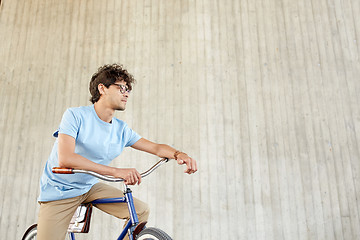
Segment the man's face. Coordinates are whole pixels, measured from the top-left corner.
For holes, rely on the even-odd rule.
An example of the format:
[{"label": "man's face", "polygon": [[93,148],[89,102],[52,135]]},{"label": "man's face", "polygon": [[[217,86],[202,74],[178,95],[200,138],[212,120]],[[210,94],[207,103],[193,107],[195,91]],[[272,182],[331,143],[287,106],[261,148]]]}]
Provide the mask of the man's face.
[{"label": "man's face", "polygon": [[125,81],[121,80],[122,81],[116,81],[115,84],[110,85],[108,89],[107,90],[107,94],[106,94],[108,102],[111,105],[109,106],[115,110],[125,111],[127,101],[129,96],[129,92]]}]

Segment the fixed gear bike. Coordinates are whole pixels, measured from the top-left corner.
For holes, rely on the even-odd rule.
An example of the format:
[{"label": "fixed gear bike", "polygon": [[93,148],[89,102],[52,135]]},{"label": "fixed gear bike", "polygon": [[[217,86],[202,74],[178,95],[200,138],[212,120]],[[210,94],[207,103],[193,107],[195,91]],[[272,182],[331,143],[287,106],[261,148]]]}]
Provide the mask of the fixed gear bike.
[{"label": "fixed gear bike", "polygon": [[[173,240],[170,236],[162,230],[154,227],[146,227],[146,222],[139,223],[138,218],[136,213],[132,196],[132,192],[130,188],[124,183],[124,197],[118,198],[113,198],[97,199],[89,203],[93,205],[99,204],[114,203],[127,203],[130,218],[127,224],[122,231],[117,239],[118,240],[122,240],[128,234],[130,240]],[[52,169],[53,172],[59,174],[69,174],[82,173],[89,174],[98,178],[105,181],[112,182],[124,182],[124,180],[120,178],[116,178],[109,176],[102,175],[92,171],[74,169],[64,168],[59,168],[57,167]],[[27,229],[22,238],[22,240],[36,240],[37,232],[37,224],[33,224]],[[166,158],[161,158],[156,164],[146,171],[140,174],[142,178],[147,176],[157,168],[170,160]],[[75,232],[71,230],[68,230],[67,237],[70,240],[75,240]]]}]

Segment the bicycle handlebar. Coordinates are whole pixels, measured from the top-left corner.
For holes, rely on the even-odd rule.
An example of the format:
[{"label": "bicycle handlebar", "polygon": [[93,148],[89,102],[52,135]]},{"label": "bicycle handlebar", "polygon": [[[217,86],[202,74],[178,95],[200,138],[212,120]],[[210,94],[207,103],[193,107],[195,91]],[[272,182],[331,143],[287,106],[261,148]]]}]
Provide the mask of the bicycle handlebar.
[{"label": "bicycle handlebar", "polygon": [[[103,175],[92,171],[76,169],[68,168],[53,167],[52,170],[53,173],[60,174],[66,174],[83,173],[91,175],[96,177],[102,180],[112,182],[121,182],[125,180],[121,178],[117,178],[110,176]],[[140,174],[142,178],[147,176],[151,173],[157,168],[163,164],[169,161],[169,159],[167,158],[162,158],[154,165],[146,171]]]}]

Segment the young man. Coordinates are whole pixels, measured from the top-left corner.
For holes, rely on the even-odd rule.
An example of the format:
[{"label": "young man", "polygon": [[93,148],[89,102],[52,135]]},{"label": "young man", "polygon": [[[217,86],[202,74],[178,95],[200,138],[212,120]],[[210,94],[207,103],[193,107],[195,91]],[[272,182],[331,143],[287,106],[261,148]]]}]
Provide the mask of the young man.
[{"label": "young man", "polygon": [[[135,168],[119,168],[107,166],[111,161],[121,153],[124,147],[130,147],[156,155],[160,157],[175,158],[179,164],[186,164],[185,173],[191,174],[197,171],[196,161],[186,154],[164,144],[158,144],[141,137],[124,122],[114,117],[115,110],[124,111],[135,79],[120,65],[114,64],[101,67],[92,77],[90,83],[91,101],[94,105],[67,109],[63,116],[59,128],[53,135],[57,138],[45,167],[40,183],[40,195],[38,199],[40,206],[38,221],[38,240],[64,240],[71,218],[79,204],[89,202],[101,198],[123,197],[123,192],[118,189],[102,183],[98,183],[97,179],[89,175],[79,174],[70,175],[52,174],[52,167],[61,167],[87,170],[124,179],[126,184],[132,185],[141,183],[141,176]],[[128,220],[129,216],[126,204],[122,203],[97,205],[95,206],[100,209],[119,218]],[[148,220],[149,209],[146,203],[134,198],[135,207],[140,222]]]}]

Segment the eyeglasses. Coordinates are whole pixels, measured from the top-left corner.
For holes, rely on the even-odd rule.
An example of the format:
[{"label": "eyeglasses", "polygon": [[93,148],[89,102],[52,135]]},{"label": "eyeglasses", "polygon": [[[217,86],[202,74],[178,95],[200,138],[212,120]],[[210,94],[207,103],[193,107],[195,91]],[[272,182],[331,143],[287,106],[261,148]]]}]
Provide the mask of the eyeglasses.
[{"label": "eyeglasses", "polygon": [[127,85],[117,84],[113,83],[112,85],[115,85],[119,87],[121,89],[119,89],[122,94],[125,94],[127,92],[128,93],[132,92],[131,91]]}]

